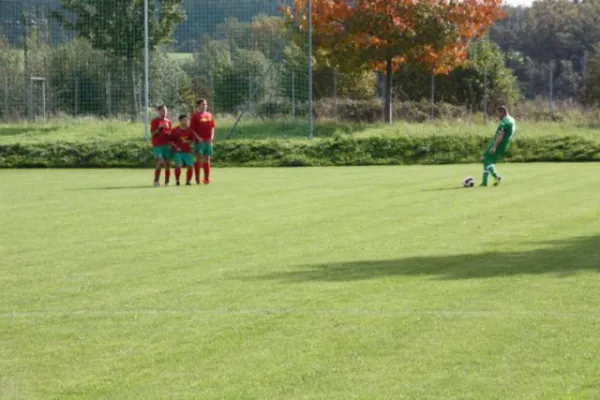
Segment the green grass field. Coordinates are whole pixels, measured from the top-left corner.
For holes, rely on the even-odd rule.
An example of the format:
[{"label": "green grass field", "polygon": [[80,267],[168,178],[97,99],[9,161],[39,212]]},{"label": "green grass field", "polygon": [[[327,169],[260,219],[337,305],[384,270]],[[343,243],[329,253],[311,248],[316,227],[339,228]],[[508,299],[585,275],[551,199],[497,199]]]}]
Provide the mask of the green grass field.
[{"label": "green grass field", "polygon": [[480,166],[275,169],[215,169],[211,186],[150,188],[151,170],[2,170],[1,212],[0,395],[2,399],[580,399],[600,398],[600,243],[598,167],[594,164],[501,164],[507,181],[497,188],[457,189],[463,175],[478,175]]},{"label": "green grass field", "polygon": [[[143,138],[145,125],[115,120],[106,120],[95,118],[63,118],[44,123],[30,123],[0,124],[0,144],[52,142],[61,141],[117,140]],[[356,136],[379,136],[452,134],[461,135],[486,134],[493,135],[495,127],[494,121],[487,124],[455,121],[438,121],[422,123],[397,122],[393,124],[363,124],[332,121],[317,121],[314,127],[314,137],[330,137],[336,134],[350,134]],[[308,123],[304,120],[263,120],[243,119],[237,128],[234,137],[240,139],[258,139],[305,138],[308,133]],[[572,121],[562,123],[542,122],[519,122],[518,129],[519,136],[530,136],[551,135],[558,136],[573,135],[598,139],[598,127],[591,125],[578,124]],[[217,119],[216,139],[225,139],[234,122],[233,118]]]}]

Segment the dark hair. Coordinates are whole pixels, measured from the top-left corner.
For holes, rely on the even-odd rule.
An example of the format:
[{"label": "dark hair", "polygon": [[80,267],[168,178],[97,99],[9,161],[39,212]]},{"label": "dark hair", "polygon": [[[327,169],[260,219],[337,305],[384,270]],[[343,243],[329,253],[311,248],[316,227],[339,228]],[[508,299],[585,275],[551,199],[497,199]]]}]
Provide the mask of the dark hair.
[{"label": "dark hair", "polygon": [[196,102],[196,104],[197,106],[203,103],[206,103],[206,99],[202,98],[199,98]]},{"label": "dark hair", "polygon": [[180,115],[179,116],[179,121],[188,117],[186,114],[182,114]]},{"label": "dark hair", "polygon": [[157,110],[161,110],[166,108],[167,107],[163,104],[159,105],[158,105],[156,109]]},{"label": "dark hair", "polygon": [[506,106],[502,105],[497,108],[498,111],[502,111],[506,114],[508,114],[508,108]]}]

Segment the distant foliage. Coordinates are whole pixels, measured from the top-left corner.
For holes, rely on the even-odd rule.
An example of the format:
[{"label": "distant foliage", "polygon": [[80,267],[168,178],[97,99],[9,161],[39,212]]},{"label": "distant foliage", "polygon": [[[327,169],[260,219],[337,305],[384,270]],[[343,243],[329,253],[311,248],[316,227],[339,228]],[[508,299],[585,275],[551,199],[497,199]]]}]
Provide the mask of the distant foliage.
[{"label": "distant foliage", "polygon": [[586,78],[586,64],[597,50],[596,44],[600,42],[600,1],[536,0],[530,8],[516,7],[507,7],[507,18],[498,22],[490,29],[490,39],[499,44],[501,48],[507,55],[507,65],[514,70],[526,98],[547,97],[550,85],[550,67],[553,62],[554,99],[578,98],[584,93],[596,90],[586,86],[592,82]]},{"label": "distant foliage", "polygon": [[[314,0],[313,100],[331,104],[336,118],[347,118],[343,107],[357,101],[383,105],[379,113],[369,111],[367,120],[390,112],[394,117],[397,102],[419,102],[430,97],[431,73],[435,73],[435,101],[448,103],[478,112],[482,110],[484,70],[488,73],[488,107],[501,103],[515,104],[521,99],[549,99],[551,70],[554,101],[578,101],[592,105],[599,103],[600,1],[538,0],[530,7],[499,7],[500,0],[486,0],[475,5],[468,2],[449,3],[430,0],[416,3],[407,1],[363,0],[355,2]],[[247,108],[252,115],[280,115],[284,109],[291,116],[307,115],[308,71],[305,0],[151,0],[151,76],[150,99],[152,105],[165,102],[178,109],[192,109],[195,97],[207,97],[214,111],[231,114]],[[30,110],[39,117],[42,107],[40,85],[29,87],[26,76],[24,48],[28,47],[27,68],[31,75],[47,78],[46,112],[106,116],[126,114],[135,119],[143,115],[142,15],[141,1],[53,0],[0,1],[0,57],[2,88],[7,88],[8,97],[0,96],[1,114],[7,119],[25,118]],[[174,62],[168,52],[188,51],[194,54],[191,61]],[[293,28],[292,17],[298,17],[299,30]],[[485,40],[470,40],[481,35]]]},{"label": "distant foliage", "polygon": [[[504,56],[496,44],[485,40],[473,42],[470,46],[468,60],[461,66],[455,69],[447,75],[439,75],[435,77],[435,101],[467,106],[470,110],[481,110],[483,105],[485,75],[487,70],[487,95],[489,111],[494,111],[494,107],[500,104],[514,105],[519,99],[520,95],[516,79],[505,65]],[[431,74],[421,65],[414,63],[406,63],[400,67],[399,71],[395,74],[393,83],[396,97],[403,100],[418,99],[430,99]]]},{"label": "distant foliage", "polygon": [[[141,59],[144,42],[144,22],[145,18],[143,3],[137,0],[61,0],[61,9],[52,11],[50,16],[66,29],[77,33],[78,37],[87,39],[95,49],[104,51],[118,64],[123,62],[127,86],[128,110],[132,120],[136,119],[138,108],[136,94],[136,79],[135,75],[137,60]],[[148,0],[149,40],[150,49],[155,50],[157,46],[171,42],[173,31],[176,25],[184,20],[184,14],[180,6],[182,0],[165,0],[161,2],[154,0]]]}]

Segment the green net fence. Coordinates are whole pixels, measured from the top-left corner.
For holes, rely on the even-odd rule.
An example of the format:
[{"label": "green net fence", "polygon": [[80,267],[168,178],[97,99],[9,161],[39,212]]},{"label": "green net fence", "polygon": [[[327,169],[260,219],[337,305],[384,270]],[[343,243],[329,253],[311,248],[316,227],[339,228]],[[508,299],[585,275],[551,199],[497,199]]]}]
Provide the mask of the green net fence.
[{"label": "green net fence", "polygon": [[142,0],[0,0],[0,115],[5,122],[31,120],[35,121],[85,116],[143,122],[147,112],[151,115],[156,104],[167,104],[171,115],[192,111],[196,97],[208,98],[209,106],[231,138],[239,131],[258,132],[257,125],[267,119],[280,130],[291,129],[307,131],[308,127],[308,66],[307,41],[295,27],[294,21],[286,22],[280,8],[293,5],[291,1],[243,0],[147,0],[150,12],[149,101],[149,110],[144,105],[144,20]]}]

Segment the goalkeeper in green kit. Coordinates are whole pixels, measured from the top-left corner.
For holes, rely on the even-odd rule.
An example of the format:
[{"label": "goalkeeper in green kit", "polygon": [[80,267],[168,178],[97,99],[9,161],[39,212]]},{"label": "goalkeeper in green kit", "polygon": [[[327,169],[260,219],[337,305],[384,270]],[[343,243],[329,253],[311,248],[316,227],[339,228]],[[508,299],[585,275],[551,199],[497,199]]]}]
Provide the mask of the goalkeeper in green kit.
[{"label": "goalkeeper in green kit", "polygon": [[515,135],[516,123],[515,119],[509,115],[507,107],[501,105],[498,109],[498,114],[500,121],[496,130],[495,137],[486,148],[481,159],[483,163],[483,180],[481,186],[487,186],[490,173],[494,179],[494,186],[497,186],[503,178],[497,172],[495,164],[508,150],[510,142]]}]

